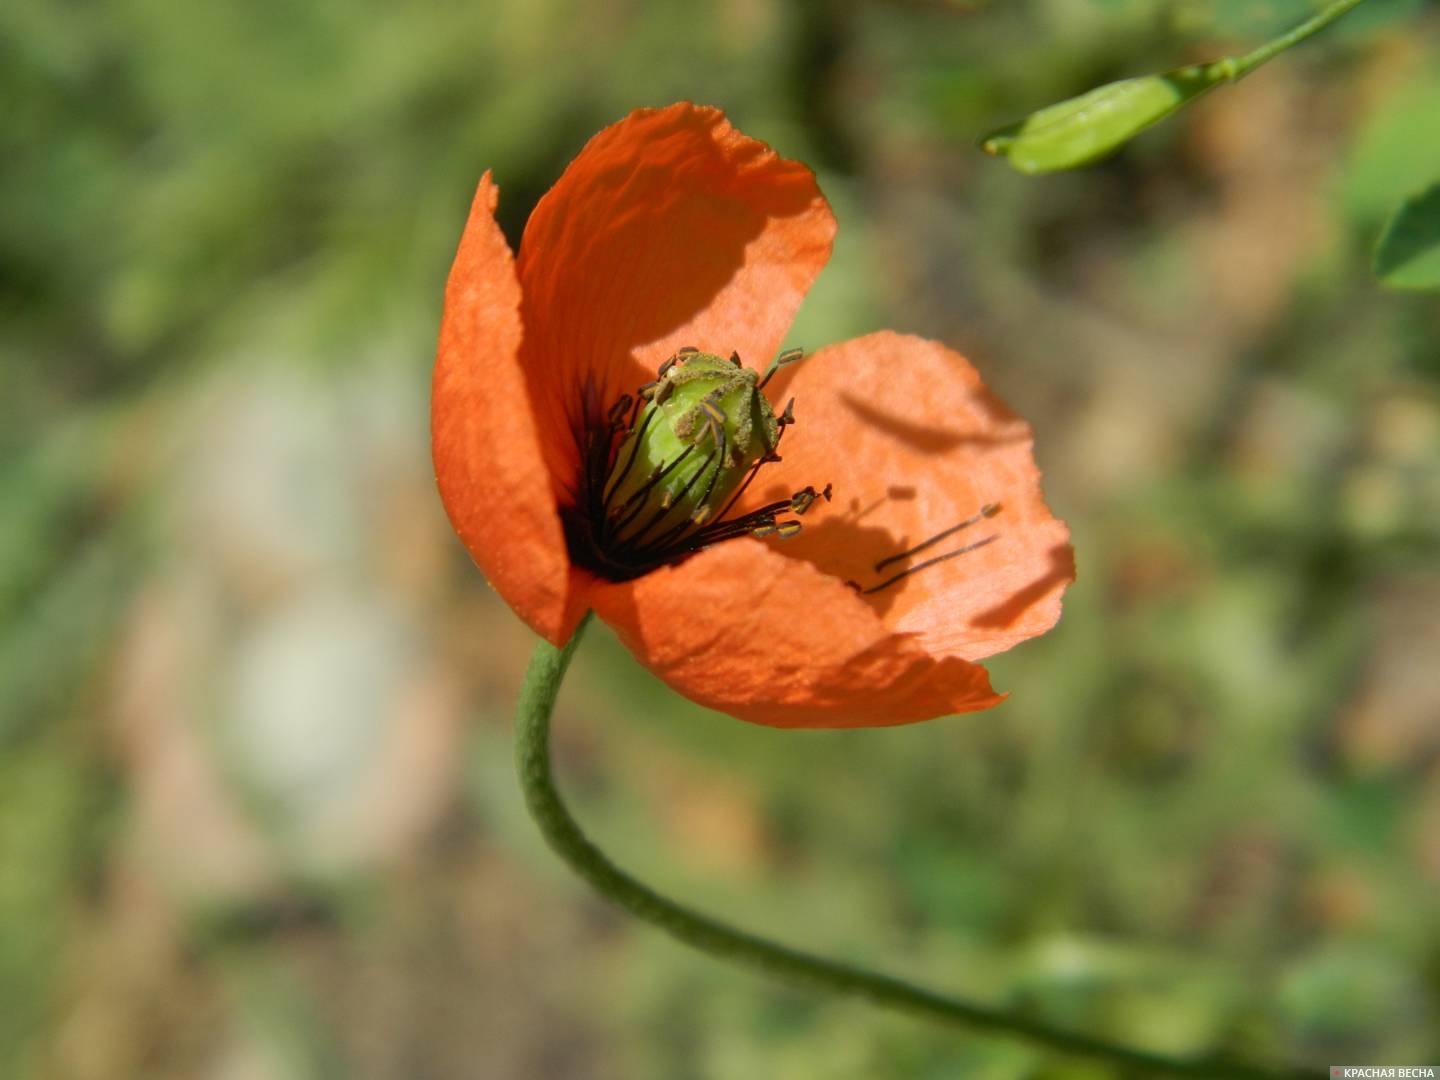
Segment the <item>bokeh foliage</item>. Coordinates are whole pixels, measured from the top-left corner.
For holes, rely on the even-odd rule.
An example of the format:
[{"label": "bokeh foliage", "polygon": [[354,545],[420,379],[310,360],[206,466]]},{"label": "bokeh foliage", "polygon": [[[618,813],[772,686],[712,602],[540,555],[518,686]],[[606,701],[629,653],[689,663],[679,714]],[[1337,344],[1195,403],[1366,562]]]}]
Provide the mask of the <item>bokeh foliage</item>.
[{"label": "bokeh foliage", "polygon": [[789,735],[748,727],[679,702],[601,633],[585,644],[557,720],[564,778],[583,817],[629,867],[712,910],[799,942],[1146,1046],[1328,1061],[1440,1059],[1440,678],[1440,312],[1433,297],[1383,293],[1370,276],[1371,247],[1393,207],[1440,177],[1440,24],[1433,4],[1374,1],[1302,52],[1196,104],[1091,171],[1031,181],[979,156],[973,140],[999,122],[1114,78],[1214,56],[1303,17],[1307,3],[867,0],[498,4],[116,0],[101,7],[21,0],[0,14],[0,902],[0,1060],[23,1077],[380,1076],[795,1078],[1108,1076],[1010,1043],[962,1038],[757,983],[620,922],[563,875],[534,839],[508,775],[507,713],[529,643],[450,538],[428,479],[426,383],[443,276],[477,175],[493,168],[512,242],[531,206],[589,134],[634,106],[688,98],[724,105],[741,128],[814,165],[842,223],[837,253],[791,337],[807,347],[888,325],[956,343],[1035,427],[1052,503],[1074,525],[1081,574],[1058,632],[994,663],[1011,700],[993,713],[888,731]]}]

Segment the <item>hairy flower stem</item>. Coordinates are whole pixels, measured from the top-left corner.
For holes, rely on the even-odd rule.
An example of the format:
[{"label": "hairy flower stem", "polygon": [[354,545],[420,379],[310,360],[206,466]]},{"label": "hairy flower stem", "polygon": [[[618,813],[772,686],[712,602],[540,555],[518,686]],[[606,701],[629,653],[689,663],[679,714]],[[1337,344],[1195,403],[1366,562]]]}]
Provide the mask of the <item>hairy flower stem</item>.
[{"label": "hairy flower stem", "polygon": [[961,1029],[1024,1040],[1058,1053],[1085,1057],[1158,1075],[1263,1080],[1313,1078],[1314,1070],[1268,1069],[1221,1059],[1174,1059],[1055,1028],[1032,1018],[959,1000],[893,977],[819,957],[758,937],[686,908],[624,873],[587,838],[559,796],[552,774],[549,741],[551,714],[565,673],[589,616],[561,649],[541,640],[536,647],[518,699],[515,754],[518,776],[529,812],[556,853],[596,890],[637,917],[660,928],[677,939],[719,959],[746,965],[795,986],[864,998],[875,1005]]}]

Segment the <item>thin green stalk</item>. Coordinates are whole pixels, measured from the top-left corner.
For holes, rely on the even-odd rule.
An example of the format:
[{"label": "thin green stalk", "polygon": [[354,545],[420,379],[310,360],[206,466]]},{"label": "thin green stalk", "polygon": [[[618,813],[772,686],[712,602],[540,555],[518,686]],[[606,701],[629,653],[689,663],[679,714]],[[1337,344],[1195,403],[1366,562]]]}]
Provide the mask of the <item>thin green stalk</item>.
[{"label": "thin green stalk", "polygon": [[551,847],[579,875],[610,900],[681,941],[722,960],[745,965],[790,984],[809,989],[860,997],[875,1005],[961,1029],[1020,1039],[1056,1052],[1085,1057],[1158,1075],[1230,1078],[1234,1080],[1310,1080],[1314,1070],[1273,1070],[1216,1058],[1182,1060],[1122,1046],[1078,1033],[1057,1029],[1041,1021],[960,1000],[895,978],[813,955],[756,936],[684,907],[623,872],[585,836],[558,794],[553,778],[549,745],[551,713],[564,677],[585,623],[562,649],[543,641],[536,646],[518,701],[515,753],[518,776],[529,811]]},{"label": "thin green stalk", "polygon": [[1239,57],[1227,57],[1211,66],[1233,81],[1238,80],[1276,56],[1324,29],[1365,0],[1339,0],[1314,16],[1282,35]]}]

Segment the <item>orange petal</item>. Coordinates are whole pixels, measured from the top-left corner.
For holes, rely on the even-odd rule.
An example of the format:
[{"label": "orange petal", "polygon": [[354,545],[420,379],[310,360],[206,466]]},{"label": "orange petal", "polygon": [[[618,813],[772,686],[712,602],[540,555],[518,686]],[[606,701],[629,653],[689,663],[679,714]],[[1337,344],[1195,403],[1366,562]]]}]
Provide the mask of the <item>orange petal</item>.
[{"label": "orange petal", "polygon": [[[890,630],[910,634],[929,652],[976,661],[1048,630],[1059,617],[1062,592],[1075,575],[1067,528],[1045,506],[1032,449],[1032,429],[985,388],[977,372],[962,356],[937,343],[885,331],[820,350],[797,366],[786,394],[795,398],[796,426],[787,430],[781,446],[782,462],[759,473],[754,498],[778,498],[807,485],[834,484],[832,503],[819,502],[804,520],[804,532],[774,548],[788,557],[809,561],[825,572],[868,589],[916,564],[992,536],[989,544],[922,570],[863,598]],[[877,563],[914,547],[977,514],[985,504],[999,504],[1000,511],[907,558],[877,568]]]},{"label": "orange petal", "polygon": [[736,349],[751,366],[763,367],[778,348],[805,293],[830,254],[836,224],[810,170],[733,129],[720,110],[684,103],[657,110],[639,110],[593,137],[533,212],[525,230],[517,269],[524,294],[525,366],[537,406],[541,437],[562,499],[575,490],[578,460],[573,434],[588,378],[597,406],[605,410],[621,393],[633,393],[677,347],[689,345],[724,356]]},{"label": "orange petal", "polygon": [[779,727],[854,727],[894,725],[993,706],[1003,699],[991,690],[985,669],[957,658],[933,659],[911,639],[888,631],[870,606],[841,582],[746,537],[720,544],[682,563],[623,584],[597,583],[592,600],[596,610],[646,666],[683,695],[701,704],[748,721]]},{"label": "orange petal", "polygon": [[519,359],[522,336],[519,287],[510,250],[493,217],[499,192],[487,172],[480,182],[448,281],[432,387],[432,452],[441,498],[455,530],[492,585],[532,628],[557,645],[568,639],[584,610],[588,576],[571,568],[547,470],[544,466]]}]

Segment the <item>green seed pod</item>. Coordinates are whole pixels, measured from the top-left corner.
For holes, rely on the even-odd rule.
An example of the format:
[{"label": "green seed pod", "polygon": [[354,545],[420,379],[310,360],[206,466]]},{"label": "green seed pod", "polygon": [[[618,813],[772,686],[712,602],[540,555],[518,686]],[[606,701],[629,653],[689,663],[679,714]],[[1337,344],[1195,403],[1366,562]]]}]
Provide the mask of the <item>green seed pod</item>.
[{"label": "green seed pod", "polygon": [[1080,167],[1103,157],[1198,96],[1237,75],[1233,61],[1223,60],[1208,64],[1195,65],[1160,74],[1138,77],[1106,84],[1081,95],[1041,109],[1020,122],[994,132],[982,139],[981,148],[991,155],[1004,156],[1021,172],[1035,174]]},{"label": "green seed pod", "polygon": [[620,538],[646,525],[655,512],[635,513],[641,507],[663,510],[665,525],[688,519],[700,525],[716,514],[752,465],[772,452],[778,439],[777,421],[768,400],[759,390],[757,373],[732,359],[696,352],[682,352],[641,395],[647,400],[630,434],[620,444],[606,489],[609,518]]}]

